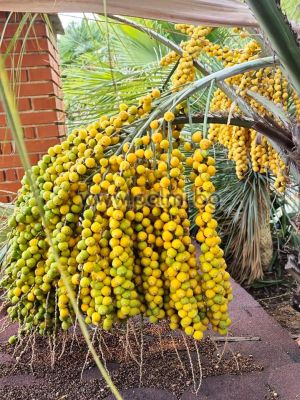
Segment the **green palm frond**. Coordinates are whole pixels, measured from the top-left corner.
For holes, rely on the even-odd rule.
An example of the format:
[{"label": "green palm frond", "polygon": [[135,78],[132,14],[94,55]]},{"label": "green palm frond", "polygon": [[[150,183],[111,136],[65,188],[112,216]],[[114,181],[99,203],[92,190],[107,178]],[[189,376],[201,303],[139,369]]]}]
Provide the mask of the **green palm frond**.
[{"label": "green palm frond", "polygon": [[225,251],[233,276],[239,281],[251,282],[262,278],[264,272],[262,267],[261,250],[262,235],[261,228],[269,223],[270,218],[269,213],[271,203],[270,199],[269,190],[268,177],[250,172],[244,181],[240,181],[236,178],[234,170],[227,167],[219,172],[215,180],[218,196],[218,218],[224,242]]},{"label": "green palm frond", "polygon": [[[281,225],[280,221],[291,219],[296,215],[299,205],[297,201],[297,188],[295,184],[291,184],[284,196],[279,194],[273,189],[274,177],[268,174],[249,172],[245,179],[241,181],[236,178],[233,162],[229,161],[223,148],[216,147],[218,172],[214,180],[218,200],[217,215],[220,226],[226,257],[229,263],[232,274],[238,281],[249,283],[262,278],[264,272],[263,265],[263,258],[267,250],[271,252],[271,243],[267,236],[271,234],[274,242],[278,242],[276,247],[281,247],[289,241],[292,247],[295,243],[296,232],[290,220],[286,226]],[[276,250],[273,254],[273,262],[278,255]]]},{"label": "green palm frond", "polygon": [[59,38],[59,49],[62,62],[64,64],[76,63],[81,56],[88,53],[96,53],[100,50],[103,45],[103,37],[102,32],[98,29],[97,24],[93,21],[89,21],[84,18],[78,23],[72,22],[67,28],[64,35]]},{"label": "green palm frond", "polygon": [[300,94],[300,79],[299,75],[300,61],[300,49],[297,37],[289,25],[285,16],[282,12],[276,0],[245,0],[257,20],[261,28],[267,36],[273,49],[278,56],[285,72],[291,83],[294,87],[299,96]]},{"label": "green palm frond", "polygon": [[[65,100],[67,107],[68,122],[70,128],[91,122],[101,114],[106,113],[110,114],[116,108],[117,104],[123,102],[129,104],[135,103],[136,99],[146,94],[151,88],[162,85],[170,70],[162,70],[159,66],[158,60],[169,50],[158,41],[150,38],[146,33],[142,33],[131,27],[118,23],[106,24],[102,16],[95,20],[72,25],[66,29],[66,35],[60,39],[60,46],[63,70],[63,80]],[[98,39],[97,46],[93,46],[93,51],[86,50],[76,47],[76,41],[86,41],[89,34],[87,26],[91,29],[92,34],[98,31],[98,37],[96,33],[91,39]],[[145,25],[149,26],[164,32],[169,36],[173,34],[170,28],[171,24],[154,21],[144,21]],[[109,49],[107,42],[107,35],[109,39]]]},{"label": "green palm frond", "polygon": [[289,19],[296,22],[300,22],[300,4],[298,0],[281,0],[281,2],[280,3],[283,10],[286,14]]},{"label": "green palm frond", "polygon": [[[14,209],[14,205],[10,203],[1,203],[0,201],[0,249],[2,249],[5,245],[6,247],[7,240],[7,236],[9,233],[11,229],[9,227],[7,222],[9,218],[12,214]],[[1,261],[1,257],[0,255],[0,259]],[[1,266],[1,262],[0,260],[0,264]]]},{"label": "green palm frond", "polygon": [[96,67],[92,69],[70,68],[66,73],[64,81],[64,86],[65,100],[68,106],[68,115],[70,128],[75,126],[89,123],[96,119],[102,114],[110,114],[115,111],[119,103],[131,104],[136,103],[136,99],[146,94],[154,87],[159,86],[166,78],[168,71],[158,69],[156,65],[148,65],[142,72],[138,68],[125,71],[114,69],[114,80],[112,80],[111,70],[108,66],[100,67]]},{"label": "green palm frond", "polygon": [[112,25],[111,45],[116,56],[117,63],[119,66],[124,68],[129,67],[142,67],[148,64],[157,63],[158,65],[160,58],[168,51],[160,43],[150,38],[147,34],[140,32],[129,26],[117,24],[118,25]]}]

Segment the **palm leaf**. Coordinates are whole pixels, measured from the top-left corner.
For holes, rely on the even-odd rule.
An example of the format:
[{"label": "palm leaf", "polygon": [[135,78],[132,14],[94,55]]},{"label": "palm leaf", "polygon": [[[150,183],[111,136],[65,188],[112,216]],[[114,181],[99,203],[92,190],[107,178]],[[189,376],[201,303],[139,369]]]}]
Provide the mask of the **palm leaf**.
[{"label": "palm leaf", "polygon": [[298,0],[281,0],[280,4],[281,4],[282,9],[286,14],[289,19],[296,22],[300,22],[300,5]]},{"label": "palm leaf", "polygon": [[278,56],[290,81],[299,95],[300,95],[300,78],[299,74],[300,64],[300,50],[295,33],[293,32],[280,8],[275,0],[246,0],[247,4],[248,4],[264,32],[266,33],[267,37],[270,42],[272,47]]},{"label": "palm leaf", "polygon": [[83,18],[80,23],[71,22],[65,31],[65,34],[60,37],[58,42],[61,59],[63,62],[63,64],[67,64],[76,63],[79,57],[87,53],[91,53],[95,54],[100,50],[103,45],[103,36],[101,32],[94,21],[89,21],[85,18]]}]

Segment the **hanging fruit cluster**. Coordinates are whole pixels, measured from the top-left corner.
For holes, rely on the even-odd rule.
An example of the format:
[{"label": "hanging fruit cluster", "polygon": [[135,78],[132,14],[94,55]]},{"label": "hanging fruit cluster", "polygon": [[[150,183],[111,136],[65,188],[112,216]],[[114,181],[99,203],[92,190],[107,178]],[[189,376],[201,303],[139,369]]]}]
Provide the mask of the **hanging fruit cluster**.
[{"label": "hanging fruit cluster", "polygon": [[[274,187],[280,192],[284,192],[287,181],[287,169],[284,162],[272,145],[265,137],[261,137],[255,130],[228,125],[218,124],[210,124],[209,137],[213,142],[223,144],[228,150],[228,158],[234,161],[236,165],[236,174],[239,179],[243,179],[249,169],[266,174],[269,170],[276,177]],[[241,49],[232,49],[210,41],[206,36],[211,32],[211,28],[201,27],[196,27],[192,25],[178,24],[175,28],[190,37],[187,41],[180,44],[184,54],[179,61],[178,67],[173,77],[173,85],[176,90],[194,79],[196,70],[192,62],[200,55],[206,60],[212,57],[218,60],[226,67],[256,59],[261,55],[261,46],[257,41],[249,39],[245,46]],[[280,104],[284,111],[288,109],[289,93],[291,93],[295,106],[297,118],[300,119],[300,101],[293,89],[289,87],[287,79],[283,75],[280,68],[275,66],[261,69],[257,71],[251,71],[226,79],[226,83],[235,88],[237,94],[242,97],[262,116],[273,116],[266,108],[252,97],[250,92],[255,92],[276,104]],[[239,112],[238,107],[218,88],[214,93],[210,106],[210,110],[217,113],[226,112],[231,109],[235,112]],[[168,65],[177,60],[169,54],[160,61],[162,66]],[[243,31],[234,29],[234,33],[239,33],[243,39],[248,35]]]},{"label": "hanging fruit cluster", "polygon": [[[242,179],[249,168],[261,173],[271,170],[277,178],[275,186],[283,192],[286,182],[286,167],[278,154],[267,140],[252,129],[227,125],[210,124],[208,139],[199,131],[193,132],[191,142],[184,142],[181,134],[183,126],[178,124],[172,111],[167,111],[162,118],[153,120],[148,128],[139,129],[143,124],[141,120],[159,103],[160,91],[156,89],[140,100],[138,106],[119,105],[119,113],[111,117],[105,115],[88,127],[74,130],[64,142],[51,148],[31,171],[41,198],[39,205],[28,180],[24,177],[14,213],[9,223],[12,230],[9,242],[10,246],[0,287],[4,289],[9,303],[8,313],[13,320],[17,320],[25,331],[53,332],[60,329],[67,330],[75,323],[76,317],[70,299],[69,286],[87,323],[108,330],[115,324],[137,315],[145,315],[152,324],[167,318],[172,329],[181,329],[199,341],[209,325],[221,334],[226,334],[229,325],[228,304],[232,299],[232,292],[217,230],[218,224],[214,216],[215,209],[213,177],[216,173],[215,162],[209,150],[216,141],[228,149],[228,156],[235,162],[237,176]],[[180,57],[173,52],[162,59],[161,66],[179,61],[172,79],[172,90],[177,91],[195,78],[194,62],[198,56],[213,57],[228,66],[256,58],[261,50],[257,42],[251,41],[242,49],[231,49],[213,43],[207,38],[212,28],[178,25],[177,29],[191,38],[181,44],[183,53]],[[278,68],[266,68],[253,73],[248,72],[226,80],[262,115],[269,113],[249,95],[248,90],[261,94],[286,108],[288,95],[287,83]],[[195,222],[198,229],[196,239],[200,246],[200,256],[196,255],[196,244],[190,235],[189,205],[187,197],[190,186],[194,194],[193,203],[197,211]],[[224,111],[234,106],[222,91],[216,89],[211,104],[211,111]],[[186,182],[184,173],[186,166],[191,167],[190,182]],[[176,114],[184,115],[185,105],[181,104],[176,107]],[[186,159],[181,147],[193,154]],[[295,97],[296,110],[300,107]]]},{"label": "hanging fruit cluster", "polygon": [[[211,143],[198,132],[195,136],[195,156],[198,161],[192,165],[199,175],[195,182],[195,192],[199,189],[198,184],[202,181],[202,192],[198,195],[199,216],[207,225],[200,226],[203,252],[200,257],[201,265],[197,261],[196,250],[189,232],[188,205],[186,198],[184,175],[185,157],[179,149],[181,126],[175,124],[173,112],[166,112],[163,119],[152,121],[149,129],[144,136],[134,138],[125,128],[150,111],[153,103],[160,95],[159,89],[140,100],[138,107],[121,104],[119,113],[113,117],[103,116],[85,129],[75,129],[64,142],[51,148],[38,164],[31,169],[42,199],[47,231],[43,226],[39,208],[26,176],[18,197],[14,214],[9,223],[12,229],[5,273],[1,283],[11,304],[7,311],[13,320],[18,320],[25,331],[37,330],[41,333],[60,329],[67,330],[75,323],[75,317],[62,271],[69,284],[87,323],[108,330],[116,323],[139,314],[145,315],[153,324],[167,317],[172,329],[180,328],[199,341],[210,323],[220,334],[225,334],[230,323],[227,306],[232,297],[222,250],[218,246],[220,240],[216,231],[217,224],[213,218],[214,206],[209,197],[213,187],[210,178],[215,170],[212,158],[207,155]],[[204,173],[204,161],[208,171]]]},{"label": "hanging fruit cluster", "polygon": [[178,65],[175,72],[172,76],[172,80],[173,90],[177,91],[185,85],[195,79],[195,73],[196,71],[193,63],[198,57],[203,48],[209,44],[209,41],[205,38],[210,32],[212,28],[200,26],[198,27],[194,27],[190,25],[180,24],[176,25],[176,27],[178,30],[185,34],[190,35],[190,40],[181,44],[183,52],[182,56],[179,59],[176,53],[172,52],[165,56],[161,61],[161,65],[164,66],[171,64],[175,61],[179,60]]}]

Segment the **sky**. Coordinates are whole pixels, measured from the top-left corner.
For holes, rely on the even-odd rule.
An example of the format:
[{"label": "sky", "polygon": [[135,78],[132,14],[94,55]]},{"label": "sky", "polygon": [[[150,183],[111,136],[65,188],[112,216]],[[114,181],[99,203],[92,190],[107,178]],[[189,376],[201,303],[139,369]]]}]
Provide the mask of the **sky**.
[{"label": "sky", "polygon": [[[59,17],[61,21],[64,28],[66,28],[70,22],[75,21],[76,23],[76,21],[80,22],[80,20],[84,17],[84,14],[82,13],[59,13]],[[93,14],[87,13],[85,16],[88,18],[94,19]]]}]

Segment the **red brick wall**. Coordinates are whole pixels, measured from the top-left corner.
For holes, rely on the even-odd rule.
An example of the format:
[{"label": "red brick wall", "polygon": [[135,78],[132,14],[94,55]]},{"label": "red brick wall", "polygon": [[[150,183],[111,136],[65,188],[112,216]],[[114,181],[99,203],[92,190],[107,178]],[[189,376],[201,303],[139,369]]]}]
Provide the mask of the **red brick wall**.
[{"label": "red brick wall", "polygon": [[[30,157],[31,163],[35,164],[51,145],[58,143],[66,132],[64,123],[65,119],[62,97],[61,82],[56,39],[51,31],[41,18],[37,18],[31,28],[29,23],[25,25],[20,37],[6,59],[6,67],[17,98],[17,102],[23,128],[25,141]],[[17,153],[10,132],[7,127],[5,114],[0,101],[0,201],[4,202],[11,201],[20,186],[20,180],[24,173],[20,159]],[[0,12],[0,36],[3,35],[4,39],[0,48],[2,55],[9,45],[19,25],[22,14],[14,14],[8,21],[8,13]]]}]

